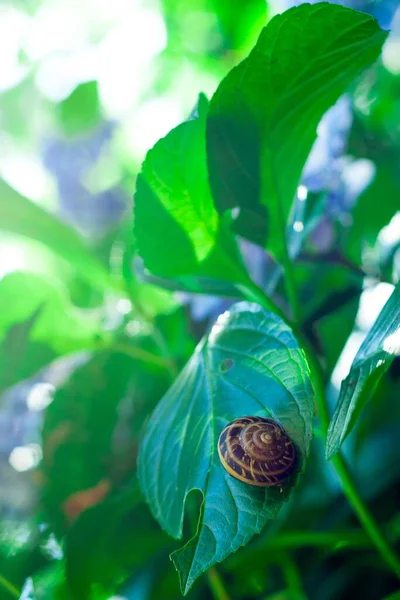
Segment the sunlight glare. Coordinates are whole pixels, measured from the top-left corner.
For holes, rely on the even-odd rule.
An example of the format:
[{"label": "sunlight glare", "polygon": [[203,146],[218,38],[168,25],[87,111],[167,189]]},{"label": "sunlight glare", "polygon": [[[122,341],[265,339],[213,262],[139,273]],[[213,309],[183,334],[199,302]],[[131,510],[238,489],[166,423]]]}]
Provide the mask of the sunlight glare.
[{"label": "sunlight glare", "polygon": [[40,411],[44,409],[52,402],[55,389],[53,385],[49,383],[42,382],[33,385],[27,396],[26,403],[29,410],[34,411]]},{"label": "sunlight glare", "polygon": [[20,472],[24,472],[32,469],[38,465],[42,457],[42,452],[40,446],[37,444],[28,444],[24,446],[18,446],[13,449],[10,454],[9,459],[9,463],[16,471]]},{"label": "sunlight glare", "polygon": [[97,56],[94,47],[87,46],[74,53],[51,55],[43,60],[38,67],[35,80],[37,87],[45,97],[54,102],[59,102],[65,99],[74,91],[76,87],[82,83],[96,79],[97,75]]},{"label": "sunlight glare", "polygon": [[22,195],[32,200],[37,201],[43,199],[51,186],[51,179],[48,173],[37,156],[24,153],[21,149],[15,148],[5,139],[0,139],[0,175],[9,185]]},{"label": "sunlight glare", "polygon": [[368,288],[363,291],[360,298],[359,308],[356,321],[359,328],[365,332],[369,331],[379,315],[380,312],[394,290],[394,286],[391,284],[382,282],[372,288]]},{"label": "sunlight glare", "polygon": [[141,9],[137,8],[117,25],[113,27],[99,45],[98,50],[98,61],[99,69],[98,74],[99,94],[101,102],[107,116],[113,119],[121,119],[126,117],[150,83],[152,75],[151,64],[154,57],[165,49],[167,41],[166,27],[162,16],[159,12],[149,9]]},{"label": "sunlight glare", "polygon": [[389,38],[383,48],[382,53],[382,61],[385,68],[393,74],[396,75],[400,74],[400,38]]},{"label": "sunlight glare", "polygon": [[303,222],[299,221],[296,221],[293,223],[293,227],[294,231],[299,233],[303,231],[304,230],[304,226]]},{"label": "sunlight glare", "polygon": [[184,120],[184,116],[182,106],[179,102],[169,98],[164,98],[163,97],[150,99],[139,106],[134,117],[129,125],[126,129],[126,134],[130,139],[131,148],[135,155],[141,158],[160,138],[164,136],[174,127]]},{"label": "sunlight glare", "polygon": [[29,22],[29,17],[23,12],[7,5],[0,8],[0,51],[1,59],[0,82],[0,91],[8,89],[18,84],[24,78],[28,71],[27,67],[20,64],[20,60],[19,56],[21,48],[22,41]]},{"label": "sunlight glare", "polygon": [[26,53],[32,61],[38,62],[51,55],[55,55],[58,53],[74,51],[84,43],[87,36],[87,22],[83,19],[78,17],[77,8],[74,3],[62,2],[54,0],[51,2],[46,2],[41,5],[35,13],[30,29],[26,36],[26,41],[24,45],[24,49]]},{"label": "sunlight glare", "polygon": [[393,217],[389,223],[389,224],[382,228],[379,234],[378,239],[381,244],[386,247],[390,247],[395,245],[400,242],[400,212],[397,212]]},{"label": "sunlight glare", "polygon": [[339,390],[342,382],[348,375],[353,361],[362,343],[365,338],[365,334],[360,332],[353,332],[347,341],[332,373],[331,380],[334,387]]},{"label": "sunlight glare", "polygon": [[124,315],[129,313],[130,312],[132,308],[132,304],[131,303],[128,299],[124,298],[123,298],[119,300],[118,301],[116,307],[116,308],[119,313]]},{"label": "sunlight glare", "polygon": [[4,277],[4,276],[17,270],[22,270],[26,267],[28,262],[26,254],[23,249],[19,245],[17,240],[13,242],[0,244],[0,279]]},{"label": "sunlight glare", "polygon": [[212,344],[216,341],[216,339],[221,331],[223,330],[228,320],[230,315],[230,311],[226,311],[220,315],[215,323],[212,328],[209,335],[209,343]]},{"label": "sunlight glare", "polygon": [[383,348],[387,353],[392,354],[396,356],[400,356],[400,329],[398,329],[398,330],[390,335],[384,340],[383,344]]},{"label": "sunlight glare", "polygon": [[299,185],[297,189],[297,196],[300,201],[305,201],[307,198],[308,194],[308,190],[306,186],[304,185]]}]

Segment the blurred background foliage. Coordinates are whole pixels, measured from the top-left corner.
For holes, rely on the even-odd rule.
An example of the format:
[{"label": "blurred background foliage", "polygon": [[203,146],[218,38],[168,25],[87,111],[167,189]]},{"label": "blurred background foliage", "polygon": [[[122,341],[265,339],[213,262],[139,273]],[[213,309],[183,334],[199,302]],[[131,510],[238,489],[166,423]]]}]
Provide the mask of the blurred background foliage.
[{"label": "blurred background foliage", "polygon": [[[3,0],[0,4],[0,360],[0,598],[113,598],[142,599],[179,598],[178,581],[168,556],[174,545],[151,517],[136,484],[135,465],[141,427],[211,322],[232,300],[188,293],[199,288],[199,282],[154,281],[144,275],[135,255],[131,209],[135,179],[147,149],[195,110],[199,91],[210,97],[223,75],[249,52],[267,19],[292,5],[288,0],[119,0]],[[400,276],[400,113],[400,13],[397,0],[349,0],[343,4],[373,14],[383,28],[393,28],[380,59],[326,115],[318,128],[318,138],[304,171],[290,239],[292,259],[297,261],[306,333],[320,355],[333,407],[341,382],[361,342]],[[316,444],[303,482],[282,514],[256,541],[226,561],[220,569],[233,598],[325,599],[360,597],[378,600],[397,586],[383,568],[340,493],[338,483]],[[400,375],[398,359],[377,389],[365,415],[344,447],[363,493],[394,543],[400,538],[400,451],[398,441]],[[284,303],[279,268],[257,245],[243,239],[242,250],[253,278],[280,304]],[[211,598],[205,576],[188,597]]]}]

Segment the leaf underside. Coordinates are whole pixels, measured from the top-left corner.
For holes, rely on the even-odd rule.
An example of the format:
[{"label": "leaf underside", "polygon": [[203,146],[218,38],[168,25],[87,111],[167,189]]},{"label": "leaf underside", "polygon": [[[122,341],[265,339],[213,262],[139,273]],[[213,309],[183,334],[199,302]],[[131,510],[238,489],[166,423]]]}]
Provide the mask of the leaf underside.
[{"label": "leaf underside", "polygon": [[394,358],[400,354],[400,284],[397,285],[361,346],[354,360],[349,373],[342,383],[339,397],[328,431],[326,450],[326,455],[328,459],[339,450],[343,442],[353,427],[357,416],[371,396],[380,378],[389,367]]}]

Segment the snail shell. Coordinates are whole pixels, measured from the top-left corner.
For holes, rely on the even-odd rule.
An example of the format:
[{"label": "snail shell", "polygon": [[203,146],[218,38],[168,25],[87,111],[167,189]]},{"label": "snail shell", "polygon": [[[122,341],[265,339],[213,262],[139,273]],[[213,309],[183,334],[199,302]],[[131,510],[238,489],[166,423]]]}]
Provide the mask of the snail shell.
[{"label": "snail shell", "polygon": [[258,417],[246,416],[233,421],[224,428],[220,435],[218,443],[218,451],[221,462],[224,468],[230,475],[239,480],[250,485],[262,487],[278,486],[288,478],[295,468],[296,462],[296,449],[292,441],[281,426],[272,419]]}]

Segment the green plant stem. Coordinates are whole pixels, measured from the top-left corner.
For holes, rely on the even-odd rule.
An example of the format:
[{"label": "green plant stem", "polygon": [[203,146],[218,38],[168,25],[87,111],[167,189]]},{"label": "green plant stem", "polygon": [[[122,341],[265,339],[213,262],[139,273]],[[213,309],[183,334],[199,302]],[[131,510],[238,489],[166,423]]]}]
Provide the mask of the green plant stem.
[{"label": "green plant stem", "polygon": [[386,539],[361,497],[353,481],[351,474],[343,457],[339,451],[332,459],[332,463],[341,482],[343,490],[349,502],[352,506],[361,524],[382,557],[395,574],[400,580],[400,560]]},{"label": "green plant stem", "polygon": [[209,586],[215,600],[230,600],[230,597],[227,592],[225,588],[224,583],[222,579],[215,566],[207,570],[207,575]]},{"label": "green plant stem", "polygon": [[5,578],[4,576],[0,575],[0,586],[4,588],[13,598],[15,598],[19,599],[21,594],[20,590]]},{"label": "green plant stem", "polygon": [[236,288],[243,294],[247,301],[257,303],[274,313],[281,317],[286,323],[287,321],[286,316],[280,308],[265,294],[263,290],[256,285],[253,281],[249,280],[246,284],[236,284]]},{"label": "green plant stem", "polygon": [[[365,531],[383,559],[400,580],[400,560],[384,536],[358,491],[349,469],[340,451],[330,459],[341,484],[342,489]],[[329,415],[321,368],[310,345],[296,324],[291,324],[293,329],[306,354],[310,368],[310,375],[315,395],[318,416],[323,434],[322,438],[325,445],[329,421]],[[272,302],[269,298],[262,302],[263,291],[259,288],[259,303],[269,310]],[[293,285],[294,279],[289,277],[288,292],[289,300],[291,295],[296,295]],[[292,310],[293,314],[299,314],[297,299]],[[292,269],[289,261],[285,267],[285,274]]]},{"label": "green plant stem", "polygon": [[115,352],[119,352],[128,355],[134,359],[153,364],[162,368],[170,369],[171,363],[164,358],[137,347],[131,346],[127,344],[123,343],[117,343],[107,347],[107,349],[111,349]]},{"label": "green plant stem", "polygon": [[304,589],[302,582],[301,576],[297,565],[289,553],[284,553],[280,562],[281,562],[283,574],[286,582],[287,588],[291,594],[291,597],[300,600],[307,600],[307,596]]},{"label": "green plant stem", "polygon": [[[371,548],[371,541],[363,529],[356,531],[338,532],[300,531],[282,532],[270,539],[263,540],[253,546],[255,555],[262,549],[266,551],[285,550],[294,550],[299,548],[310,547],[328,549],[336,549],[339,547],[346,549],[367,549]],[[251,557],[251,551],[248,551],[245,555]]]},{"label": "green plant stem", "polygon": [[[279,187],[273,168],[269,174],[273,182],[275,198],[276,214],[279,230],[281,237],[277,258],[283,269],[284,282],[287,298],[294,322],[300,324],[300,306],[297,293],[295,275],[292,262],[288,251],[287,234],[287,220],[284,213],[282,199],[280,198]],[[268,206],[268,200],[264,199],[265,205]]]},{"label": "green plant stem", "polygon": [[172,381],[177,377],[179,370],[175,360],[169,350],[167,342],[161,330],[156,325],[142,305],[134,296],[131,290],[128,290],[130,300],[132,305],[145,322],[152,324],[153,332],[153,338],[155,343],[159,349],[163,359],[164,359],[164,365],[170,374]]},{"label": "green plant stem", "polygon": [[287,246],[285,243],[284,248],[282,255],[282,261],[284,273],[284,281],[287,297],[291,310],[294,323],[300,324],[300,317],[301,313],[300,309],[300,305],[297,294],[295,277],[294,272],[289,254],[288,253]]},{"label": "green plant stem", "polygon": [[[347,464],[341,452],[340,451],[332,457],[331,461],[340,480],[343,491],[364,529],[384,560],[400,580],[400,560],[386,539],[367,507],[358,491]],[[321,369],[311,350],[307,348],[308,344],[305,344],[307,356],[309,361],[319,418],[323,432],[323,439],[325,443],[329,422],[329,414],[326,399]]]}]

